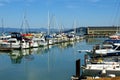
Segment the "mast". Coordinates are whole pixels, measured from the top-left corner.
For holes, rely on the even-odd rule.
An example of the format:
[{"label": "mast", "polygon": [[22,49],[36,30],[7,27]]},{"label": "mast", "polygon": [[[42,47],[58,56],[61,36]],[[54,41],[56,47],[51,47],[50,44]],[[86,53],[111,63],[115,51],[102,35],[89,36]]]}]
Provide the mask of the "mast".
[{"label": "mast", "polygon": [[48,36],[50,33],[50,15],[48,10]]},{"label": "mast", "polygon": [[2,26],[1,24],[2,27],[2,32],[4,32],[4,21],[2,17],[1,22]]},{"label": "mast", "polygon": [[23,18],[22,22],[21,29],[23,33],[29,33],[30,31],[29,25],[26,15],[26,9],[23,15]]},{"label": "mast", "polygon": [[74,31],[76,35],[76,19],[74,22]]},{"label": "mast", "polygon": [[76,20],[74,20],[74,32],[76,35]]}]

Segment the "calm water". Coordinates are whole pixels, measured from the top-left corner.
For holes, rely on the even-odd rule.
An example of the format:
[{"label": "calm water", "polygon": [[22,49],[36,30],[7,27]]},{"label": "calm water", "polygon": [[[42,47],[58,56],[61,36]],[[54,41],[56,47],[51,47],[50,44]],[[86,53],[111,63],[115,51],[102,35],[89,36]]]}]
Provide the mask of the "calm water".
[{"label": "calm water", "polygon": [[35,48],[30,50],[16,51],[11,52],[13,53],[5,52],[0,52],[0,80],[70,80],[71,76],[75,74],[75,62],[77,59],[81,59],[82,62],[80,63],[83,64],[84,62],[84,54],[86,53],[81,53],[81,54],[77,52],[77,50],[92,49],[93,45],[99,43],[100,43],[105,39],[89,39],[87,40],[86,40],[75,42],[60,44],[47,47],[43,48]]}]

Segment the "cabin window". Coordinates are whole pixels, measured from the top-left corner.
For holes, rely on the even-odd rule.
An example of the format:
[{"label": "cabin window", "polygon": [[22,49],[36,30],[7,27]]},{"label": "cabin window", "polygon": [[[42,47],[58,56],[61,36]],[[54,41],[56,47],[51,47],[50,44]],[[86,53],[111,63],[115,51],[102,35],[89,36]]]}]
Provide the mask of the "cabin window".
[{"label": "cabin window", "polygon": [[115,50],[120,50],[120,45],[119,47]]},{"label": "cabin window", "polygon": [[16,41],[8,41],[8,43],[16,43]]},{"label": "cabin window", "polygon": [[41,42],[44,42],[42,39]]},{"label": "cabin window", "polygon": [[119,66],[116,66],[116,68],[119,68]]}]

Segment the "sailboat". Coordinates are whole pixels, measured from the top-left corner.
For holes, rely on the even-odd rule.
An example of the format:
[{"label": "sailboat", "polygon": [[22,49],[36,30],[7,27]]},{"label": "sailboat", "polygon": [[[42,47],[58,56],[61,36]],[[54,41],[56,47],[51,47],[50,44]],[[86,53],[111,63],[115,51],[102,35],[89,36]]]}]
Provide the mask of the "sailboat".
[{"label": "sailboat", "polygon": [[9,39],[5,42],[0,43],[0,48],[3,49],[25,49],[30,47],[29,44],[29,42],[26,42],[25,39],[22,38],[21,34],[16,32],[12,32],[11,34],[11,38]]},{"label": "sailboat", "polygon": [[109,38],[112,39],[120,39],[120,35],[119,28],[118,26],[116,33],[114,35],[110,35]]},{"label": "sailboat", "polygon": [[46,36],[45,37],[49,45],[53,45],[54,44],[54,40],[52,36],[50,34],[50,15],[48,10],[48,32]]},{"label": "sailboat", "polygon": [[5,42],[10,38],[11,38],[11,35],[6,35],[4,32],[4,23],[3,19],[1,19],[1,23],[2,25],[1,30],[2,28],[0,38],[0,43]]}]

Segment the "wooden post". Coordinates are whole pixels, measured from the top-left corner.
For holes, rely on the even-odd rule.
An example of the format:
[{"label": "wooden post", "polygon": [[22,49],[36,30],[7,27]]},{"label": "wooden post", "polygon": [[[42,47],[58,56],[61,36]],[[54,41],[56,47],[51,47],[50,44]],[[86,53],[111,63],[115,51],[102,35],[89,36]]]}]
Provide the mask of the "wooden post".
[{"label": "wooden post", "polygon": [[10,49],[12,49],[12,42],[10,42]]},{"label": "wooden post", "polygon": [[49,46],[49,39],[47,39],[47,42]]},{"label": "wooden post", "polygon": [[79,59],[77,60],[76,61],[76,77],[80,77],[80,59]]},{"label": "wooden post", "polygon": [[93,49],[93,57],[95,57],[96,46],[94,46]]},{"label": "wooden post", "polygon": [[31,42],[29,40],[29,48],[33,47],[31,46]]},{"label": "wooden post", "polygon": [[20,39],[20,50],[22,50],[22,41]]},{"label": "wooden post", "polygon": [[80,80],[80,59],[76,60],[76,75],[74,75],[70,78],[73,80]]}]

